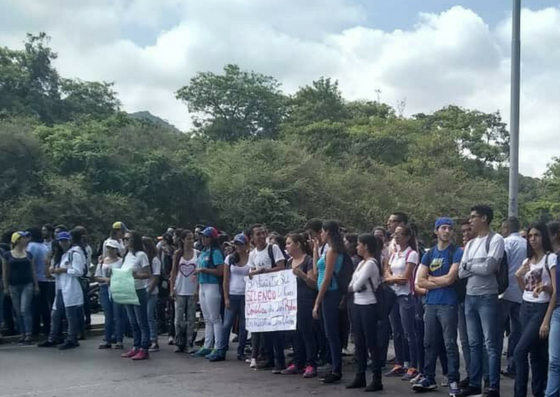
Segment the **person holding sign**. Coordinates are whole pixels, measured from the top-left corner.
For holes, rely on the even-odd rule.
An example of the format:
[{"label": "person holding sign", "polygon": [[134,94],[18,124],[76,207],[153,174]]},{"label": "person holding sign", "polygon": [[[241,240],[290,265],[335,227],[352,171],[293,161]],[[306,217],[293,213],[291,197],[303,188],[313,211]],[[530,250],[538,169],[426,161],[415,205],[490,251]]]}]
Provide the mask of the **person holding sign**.
[{"label": "person holding sign", "polygon": [[296,233],[292,233],[287,236],[286,243],[286,249],[291,258],[288,261],[288,265],[297,279],[297,329],[294,336],[294,357],[293,364],[281,373],[284,374],[298,374],[303,372],[303,378],[312,378],[317,376],[317,346],[315,338],[313,334],[313,325],[312,312],[317,293],[316,286],[316,280],[313,276],[313,260],[307,239],[302,234]]},{"label": "person holding sign", "polygon": [[[267,244],[267,231],[261,224],[252,225],[251,232],[251,241],[256,245],[249,255],[249,263],[251,270],[248,277],[285,270],[285,259],[281,250],[277,245]],[[285,359],[283,347],[283,339],[281,333],[275,331],[264,333],[252,333],[253,348],[250,368],[267,369],[273,368],[273,373],[279,374],[285,367]],[[261,345],[261,340],[264,344],[264,349],[266,357],[266,362],[257,365],[257,360]]]},{"label": "person holding sign", "polygon": [[[378,323],[380,319],[378,300],[376,292],[382,282],[381,271],[381,257],[382,242],[371,234],[362,234],[358,237],[357,254],[364,259],[358,264],[348,288],[348,292],[354,295],[352,314],[353,331],[358,365],[358,370],[352,383],[348,385],[347,389],[365,388],[365,391],[378,391],[383,390],[381,374],[381,356],[377,336]],[[371,355],[373,376],[372,382],[366,388],[366,379],[365,372],[367,367],[368,351]]]},{"label": "person holding sign", "polygon": [[[342,379],[342,348],[339,333],[339,312],[338,308],[342,297],[342,294],[337,283],[336,274],[339,273],[343,265],[345,248],[343,238],[340,232],[338,223],[334,221],[326,221],[323,225],[321,236],[322,244],[316,239],[313,240],[313,267],[314,275],[317,279],[317,286],[319,290],[313,309],[313,318],[319,319],[319,311],[321,309],[322,319],[331,354],[332,366],[332,372],[328,373],[322,382],[328,384],[337,382]],[[319,247],[326,244],[331,248],[322,255],[319,257]]]}]

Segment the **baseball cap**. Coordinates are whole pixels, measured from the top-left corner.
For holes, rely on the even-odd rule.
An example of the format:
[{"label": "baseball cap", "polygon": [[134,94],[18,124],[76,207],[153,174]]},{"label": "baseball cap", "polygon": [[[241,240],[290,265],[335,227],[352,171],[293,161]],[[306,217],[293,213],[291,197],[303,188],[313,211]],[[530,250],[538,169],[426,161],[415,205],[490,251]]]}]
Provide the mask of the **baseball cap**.
[{"label": "baseball cap", "polygon": [[248,243],[248,240],[246,235],[242,233],[235,235],[233,242],[234,244],[245,245]]},{"label": "baseball cap", "polygon": [[119,249],[120,247],[119,242],[114,239],[110,239],[106,240],[105,246],[110,248]]},{"label": "baseball cap", "polygon": [[438,230],[440,226],[447,225],[453,227],[454,225],[454,223],[452,219],[448,217],[441,217],[437,219],[435,223],[435,229]]},{"label": "baseball cap", "polygon": [[124,223],[119,221],[113,223],[112,228],[114,230],[121,230],[126,231],[127,229]]},{"label": "baseball cap", "polygon": [[21,238],[24,237],[29,237],[29,233],[24,231],[16,231],[18,232],[14,232],[11,237],[11,243],[14,244]]},{"label": "baseball cap", "polygon": [[212,227],[207,227],[201,232],[202,236],[207,237],[217,238],[219,234],[216,228]]},{"label": "baseball cap", "polygon": [[57,234],[56,239],[58,241],[67,240],[71,240],[71,236],[69,232],[66,232],[64,231]]}]

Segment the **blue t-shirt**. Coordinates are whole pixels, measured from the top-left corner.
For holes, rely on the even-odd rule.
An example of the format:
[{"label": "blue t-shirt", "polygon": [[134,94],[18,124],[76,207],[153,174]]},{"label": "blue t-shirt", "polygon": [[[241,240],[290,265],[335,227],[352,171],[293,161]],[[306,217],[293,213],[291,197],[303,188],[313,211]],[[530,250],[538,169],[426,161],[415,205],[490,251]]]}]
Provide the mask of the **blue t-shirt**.
[{"label": "blue t-shirt", "polygon": [[27,251],[32,254],[35,261],[35,270],[37,279],[39,282],[48,281],[45,274],[46,258],[47,260],[48,251],[47,247],[42,243],[30,242],[27,247]]},{"label": "blue t-shirt", "polygon": [[[317,285],[319,290],[323,282],[325,276],[326,262],[326,253],[319,258],[317,263],[318,273]],[[333,275],[328,290],[338,290],[337,280],[336,279],[336,275],[341,269],[343,262],[343,254],[338,254],[335,264],[334,274]]]},{"label": "blue t-shirt", "polygon": [[[224,260],[223,255],[220,250],[216,249],[204,248],[200,253],[197,262],[197,268],[206,268],[215,269],[219,265],[224,265]],[[222,281],[219,278],[213,275],[205,273],[198,273],[198,282],[201,284],[218,284]],[[212,252],[213,264],[211,263],[210,258],[210,252]]]},{"label": "blue t-shirt", "polygon": [[[429,275],[435,277],[444,276],[448,274],[453,263],[460,263],[462,258],[463,252],[462,248],[456,248],[453,254],[452,262],[450,263],[451,250],[452,246],[451,245],[441,252],[436,245],[432,250],[425,253],[421,262],[423,266],[427,266]],[[431,290],[429,290],[427,294],[426,303],[432,305],[455,305],[458,303],[457,296],[454,286],[450,286]],[[429,263],[430,259],[431,255],[431,263]],[[432,255],[429,254],[433,251]]]}]

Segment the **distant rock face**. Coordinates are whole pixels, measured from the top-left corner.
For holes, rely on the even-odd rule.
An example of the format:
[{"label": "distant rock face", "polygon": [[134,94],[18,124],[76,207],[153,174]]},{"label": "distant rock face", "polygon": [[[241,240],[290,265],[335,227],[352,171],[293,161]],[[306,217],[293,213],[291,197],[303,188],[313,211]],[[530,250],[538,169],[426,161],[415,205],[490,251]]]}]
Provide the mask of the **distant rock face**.
[{"label": "distant rock face", "polygon": [[152,123],[160,127],[167,128],[175,131],[179,131],[175,126],[169,123],[163,119],[150,113],[149,111],[138,111],[140,112],[129,113],[128,116],[134,119],[145,121]]}]

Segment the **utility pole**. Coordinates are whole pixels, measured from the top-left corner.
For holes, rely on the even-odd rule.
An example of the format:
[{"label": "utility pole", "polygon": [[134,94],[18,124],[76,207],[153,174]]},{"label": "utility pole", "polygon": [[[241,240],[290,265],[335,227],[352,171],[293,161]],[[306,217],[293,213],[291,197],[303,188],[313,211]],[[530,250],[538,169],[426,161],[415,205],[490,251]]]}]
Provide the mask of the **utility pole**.
[{"label": "utility pole", "polygon": [[521,0],[513,0],[512,21],[512,43],[511,66],[511,93],[510,116],[510,155],[509,184],[509,206],[508,210],[509,216],[517,216],[518,212],[519,171],[519,131],[520,109],[520,36],[521,14]]}]

